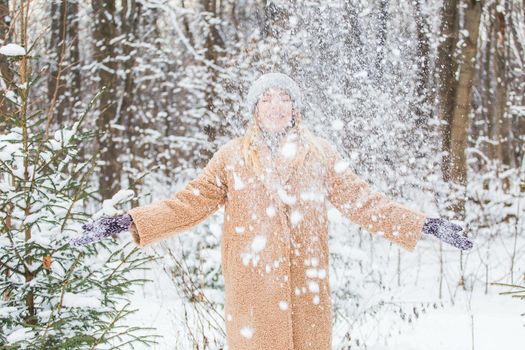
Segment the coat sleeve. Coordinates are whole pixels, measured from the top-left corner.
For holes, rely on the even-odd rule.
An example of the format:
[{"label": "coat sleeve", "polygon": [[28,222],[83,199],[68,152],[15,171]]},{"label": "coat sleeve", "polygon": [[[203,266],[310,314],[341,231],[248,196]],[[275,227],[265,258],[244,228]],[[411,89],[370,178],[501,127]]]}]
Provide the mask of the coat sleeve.
[{"label": "coat sleeve", "polygon": [[408,251],[413,251],[417,242],[421,238],[423,225],[427,215],[390,200],[382,193],[373,190],[367,183],[348,168],[348,162],[342,158],[340,154],[332,144],[326,141],[328,166],[327,175],[327,195],[329,200],[343,215],[369,232],[381,234],[387,239],[401,246]]},{"label": "coat sleeve", "polygon": [[188,229],[200,223],[216,211],[225,201],[227,193],[227,185],[224,168],[224,145],[213,156],[197,177],[187,183],[185,187],[167,199],[162,200],[149,204],[133,208],[127,212],[132,216],[138,238],[134,238],[135,244],[141,247],[161,240],[171,235]]}]

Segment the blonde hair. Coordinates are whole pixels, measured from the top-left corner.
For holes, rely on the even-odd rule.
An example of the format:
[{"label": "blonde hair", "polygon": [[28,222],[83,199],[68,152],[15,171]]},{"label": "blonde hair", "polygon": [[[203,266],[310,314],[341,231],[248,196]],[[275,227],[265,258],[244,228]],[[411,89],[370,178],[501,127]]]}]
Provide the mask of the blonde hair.
[{"label": "blonde hair", "polygon": [[[262,166],[259,158],[259,154],[256,140],[260,138],[262,132],[256,114],[258,110],[255,110],[244,135],[241,142],[243,156],[245,163],[253,169],[259,175],[262,171]],[[322,160],[322,149],[315,137],[308,128],[302,125],[302,116],[300,112],[294,108],[292,113],[295,121],[293,128],[296,132],[300,143],[304,146],[308,146],[310,151],[317,159]],[[293,164],[296,169],[303,165],[304,158],[300,157],[295,157],[295,164]]]}]

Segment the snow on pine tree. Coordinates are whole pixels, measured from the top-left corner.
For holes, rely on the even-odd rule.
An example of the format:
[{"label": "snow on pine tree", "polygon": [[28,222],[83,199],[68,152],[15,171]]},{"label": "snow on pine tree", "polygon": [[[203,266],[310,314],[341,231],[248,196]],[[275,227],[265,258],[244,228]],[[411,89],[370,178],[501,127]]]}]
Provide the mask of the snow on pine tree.
[{"label": "snow on pine tree", "polygon": [[[1,116],[3,133],[0,137],[0,281],[0,344],[2,348],[37,349],[66,349],[103,348],[120,349],[137,343],[148,344],[155,343],[156,335],[147,327],[129,327],[123,322],[128,315],[136,311],[130,308],[129,297],[132,285],[143,284],[146,280],[129,279],[129,272],[142,269],[152,258],[141,253],[127,236],[123,239],[109,239],[79,248],[72,247],[69,243],[71,237],[79,235],[87,214],[82,202],[96,191],[88,185],[98,154],[83,162],[79,160],[79,145],[94,136],[94,132],[82,130],[82,124],[92,105],[100,94],[94,97],[83,113],[67,126],[53,131],[47,112],[52,106],[41,107],[37,102],[39,98],[30,94],[32,83],[40,78],[31,74],[31,50],[25,50],[30,44],[5,44],[0,51],[8,61],[14,77],[12,86],[16,89],[3,91],[3,96],[9,96],[8,115]],[[131,198],[133,191],[121,191],[105,202],[101,211],[94,216],[114,215],[119,207]]]}]

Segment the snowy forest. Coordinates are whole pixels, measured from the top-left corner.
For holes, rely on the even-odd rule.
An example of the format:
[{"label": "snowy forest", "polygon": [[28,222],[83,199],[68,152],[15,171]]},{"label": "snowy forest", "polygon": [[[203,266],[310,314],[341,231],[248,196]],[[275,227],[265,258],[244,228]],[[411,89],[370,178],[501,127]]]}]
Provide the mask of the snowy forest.
[{"label": "snowy forest", "polygon": [[[140,248],[127,229],[81,247],[69,243],[96,220],[126,214],[129,210],[174,196],[200,175],[220,147],[245,134],[252,116],[244,108],[249,88],[257,77],[270,72],[284,72],[300,85],[304,106],[302,122],[313,134],[332,142],[354,173],[392,201],[435,218],[443,218],[464,228],[463,235],[473,242],[473,248],[464,251],[424,234],[412,252],[350,219],[333,205],[328,206],[329,269],[332,309],[332,349],[405,350],[514,350],[525,348],[525,6],[524,0],[275,0],[0,0],[0,349],[261,349],[257,347],[228,348],[224,269],[221,246],[226,215],[222,206],[197,224]],[[294,349],[329,350],[295,345]],[[252,332],[242,332],[238,337],[251,338]]]}]

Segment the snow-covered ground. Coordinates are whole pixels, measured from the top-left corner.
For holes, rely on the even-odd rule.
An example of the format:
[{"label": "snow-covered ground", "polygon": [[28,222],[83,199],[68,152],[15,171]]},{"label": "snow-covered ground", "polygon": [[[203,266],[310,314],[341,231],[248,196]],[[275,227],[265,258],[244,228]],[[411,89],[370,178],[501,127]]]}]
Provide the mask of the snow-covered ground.
[{"label": "snow-covered ground", "polygon": [[525,345],[525,318],[518,315],[525,311],[524,302],[514,298],[493,294],[474,293],[469,307],[467,298],[460,294],[455,306],[447,306],[443,309],[433,310],[423,315],[410,326],[403,327],[402,333],[392,338],[388,344],[371,344],[370,350],[472,350],[496,350],[500,349],[511,350],[523,349]]},{"label": "snow-covered ground", "polygon": [[[525,310],[525,302],[507,295],[497,294],[509,289],[497,286],[489,286],[489,292],[485,295],[483,286],[476,285],[473,292],[466,292],[454,282],[458,280],[457,261],[458,253],[453,249],[445,250],[445,277],[442,302],[444,307],[429,307],[410,323],[401,321],[397,315],[384,316],[365,325],[360,325],[353,336],[364,340],[367,349],[378,350],[494,350],[498,349],[513,350],[523,349],[525,342],[525,316],[520,316]],[[133,307],[140,310],[130,318],[130,323],[157,328],[157,333],[164,336],[156,346],[144,346],[143,349],[189,349],[193,348],[190,344],[186,344],[180,339],[186,339],[188,330],[185,326],[185,308],[191,315],[191,307],[183,302],[175,285],[160,266],[146,273],[140,272],[141,276],[155,280],[144,287],[138,287],[137,292],[133,297]],[[419,304],[427,302],[431,304],[438,302],[438,267],[436,263],[437,250],[439,245],[435,240],[427,239],[419,242],[416,251],[405,255],[403,286],[395,289],[396,300],[400,302]],[[338,349],[342,335],[338,329],[334,327],[334,349]],[[386,341],[376,341],[378,333],[393,333]],[[370,300],[376,300],[379,295],[371,293]],[[454,295],[454,306],[451,300]]]}]

